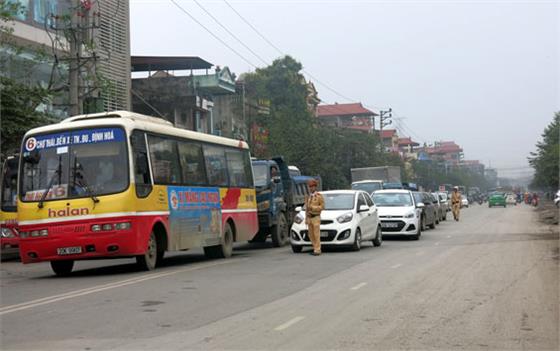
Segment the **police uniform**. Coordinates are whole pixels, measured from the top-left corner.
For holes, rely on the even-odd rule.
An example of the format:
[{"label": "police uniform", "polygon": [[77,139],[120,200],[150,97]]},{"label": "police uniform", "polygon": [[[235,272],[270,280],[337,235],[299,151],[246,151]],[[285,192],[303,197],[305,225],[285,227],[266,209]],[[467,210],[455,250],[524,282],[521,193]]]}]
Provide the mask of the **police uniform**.
[{"label": "police uniform", "polygon": [[461,194],[457,191],[453,191],[451,198],[452,208],[452,212],[455,220],[457,221],[459,220],[459,216],[461,205]]},{"label": "police uniform", "polygon": [[314,254],[321,254],[320,230],[320,226],[321,220],[320,216],[321,212],[324,208],[324,197],[316,191],[307,197],[305,201],[306,205],[306,223],[308,227],[308,235],[312,244]]}]

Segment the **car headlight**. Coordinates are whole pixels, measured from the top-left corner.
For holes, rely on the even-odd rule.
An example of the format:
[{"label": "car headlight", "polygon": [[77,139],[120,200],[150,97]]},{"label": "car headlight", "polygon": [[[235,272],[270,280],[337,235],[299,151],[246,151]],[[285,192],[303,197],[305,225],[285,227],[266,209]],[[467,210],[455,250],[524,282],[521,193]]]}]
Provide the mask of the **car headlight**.
[{"label": "car headlight", "polygon": [[302,223],[304,219],[302,215],[298,214],[297,214],[294,219],[294,221],[296,224],[300,224]]},{"label": "car headlight", "polygon": [[350,212],[349,212],[337,217],[337,221],[340,223],[345,223],[351,221],[353,217],[353,214]]},{"label": "car headlight", "polygon": [[411,212],[406,214],[405,213],[404,218],[413,218],[415,217],[415,213],[414,212]]}]

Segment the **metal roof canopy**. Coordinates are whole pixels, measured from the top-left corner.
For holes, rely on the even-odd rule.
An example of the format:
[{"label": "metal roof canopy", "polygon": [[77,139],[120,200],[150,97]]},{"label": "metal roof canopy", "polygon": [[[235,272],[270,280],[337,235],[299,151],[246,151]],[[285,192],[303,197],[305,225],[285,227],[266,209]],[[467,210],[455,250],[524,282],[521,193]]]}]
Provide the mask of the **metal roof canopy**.
[{"label": "metal roof canopy", "polygon": [[198,57],[194,56],[131,56],[131,72],[138,72],[152,71],[165,70],[182,70],[205,69],[211,68],[214,65]]}]

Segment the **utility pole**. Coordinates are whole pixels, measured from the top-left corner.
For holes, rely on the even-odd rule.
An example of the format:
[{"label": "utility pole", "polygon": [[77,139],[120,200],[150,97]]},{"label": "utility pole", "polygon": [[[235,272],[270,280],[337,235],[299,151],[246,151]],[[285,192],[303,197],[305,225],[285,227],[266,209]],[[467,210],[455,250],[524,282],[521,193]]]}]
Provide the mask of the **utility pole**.
[{"label": "utility pole", "polygon": [[382,153],[384,149],[383,136],[382,132],[384,127],[390,125],[393,121],[389,119],[392,118],[392,108],[388,108],[390,109],[384,111],[380,109],[380,131],[381,147],[381,151]]}]

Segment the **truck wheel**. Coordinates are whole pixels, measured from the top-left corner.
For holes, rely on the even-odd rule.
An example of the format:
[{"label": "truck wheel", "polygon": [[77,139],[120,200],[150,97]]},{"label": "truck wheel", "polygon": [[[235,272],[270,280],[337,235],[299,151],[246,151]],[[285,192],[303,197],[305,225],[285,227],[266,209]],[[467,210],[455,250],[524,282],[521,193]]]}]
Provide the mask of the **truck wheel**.
[{"label": "truck wheel", "polygon": [[286,218],[284,213],[281,213],[278,218],[277,224],[271,227],[271,236],[274,247],[279,247],[283,246],[287,244],[289,240],[289,231]]},{"label": "truck wheel", "polygon": [[68,276],[71,272],[73,268],[74,262],[73,260],[66,260],[62,261],[50,261],[51,267],[54,273],[58,276]]},{"label": "truck wheel", "polygon": [[150,234],[146,251],[144,254],[136,256],[137,266],[142,270],[149,271],[154,269],[158,260],[158,246],[156,237],[154,232],[152,231]]},{"label": "truck wheel", "polygon": [[224,232],[221,239],[221,244],[219,245],[204,247],[204,252],[207,258],[227,258],[231,257],[233,249],[233,231],[230,224],[226,222]]}]

